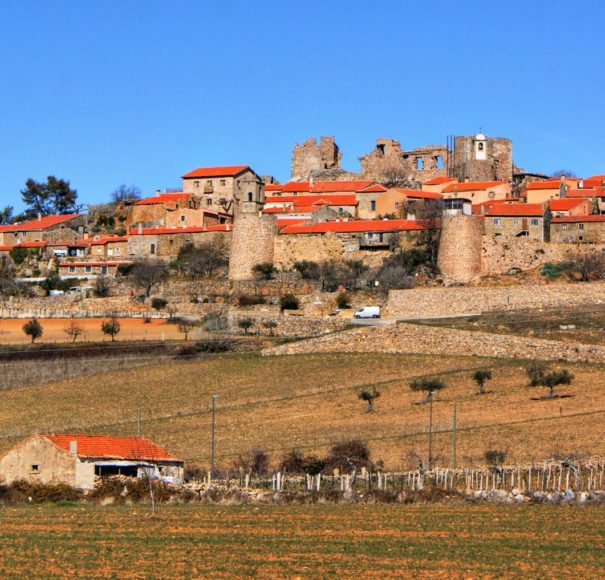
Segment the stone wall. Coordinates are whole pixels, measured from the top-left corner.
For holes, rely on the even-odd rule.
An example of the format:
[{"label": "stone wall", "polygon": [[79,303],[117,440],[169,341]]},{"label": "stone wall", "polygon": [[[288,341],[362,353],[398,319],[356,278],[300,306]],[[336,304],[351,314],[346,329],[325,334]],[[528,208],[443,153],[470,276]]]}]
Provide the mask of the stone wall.
[{"label": "stone wall", "polygon": [[288,354],[349,352],[370,353],[435,354],[459,356],[471,356],[510,358],[529,360],[563,360],[571,362],[582,362],[601,363],[605,362],[605,347],[580,344],[573,344],[549,340],[448,329],[409,324],[400,324],[387,327],[370,327],[348,331],[271,348],[263,351],[263,355],[283,355]]},{"label": "stone wall", "polygon": [[230,332],[243,334],[244,332],[237,324],[240,319],[253,319],[254,327],[247,332],[251,334],[271,335],[271,331],[263,326],[263,322],[270,320],[275,322],[277,326],[273,331],[274,336],[289,337],[310,337],[319,336],[341,330],[349,324],[348,320],[344,318],[325,316],[281,315],[277,313],[253,311],[249,312],[236,311],[228,313],[228,328]]},{"label": "stone wall", "polygon": [[454,150],[454,168],[453,175],[461,181],[490,181],[495,180],[512,181],[513,175],[512,141],[506,138],[485,138],[486,160],[475,159],[474,143],[476,138],[472,136],[459,136],[455,139]]},{"label": "stone wall", "polygon": [[481,275],[481,259],[483,224],[483,218],[479,216],[468,216],[460,214],[456,215],[444,216],[440,238],[438,258],[438,267],[446,280],[461,283],[466,283]]},{"label": "stone wall", "polygon": [[439,288],[421,288],[406,290],[390,290],[388,300],[388,315],[406,318],[426,318],[500,311],[511,311],[523,309],[560,308],[605,303],[605,282],[551,285],[535,285],[500,287],[461,287]]},{"label": "stone wall", "polygon": [[567,260],[569,254],[588,249],[599,252],[605,251],[605,244],[592,245],[587,248],[579,247],[575,244],[551,243],[544,243],[524,237],[520,238],[511,238],[483,236],[481,263],[481,272],[484,276],[505,274],[513,268],[518,268],[524,271],[538,268],[549,262],[557,263]]}]

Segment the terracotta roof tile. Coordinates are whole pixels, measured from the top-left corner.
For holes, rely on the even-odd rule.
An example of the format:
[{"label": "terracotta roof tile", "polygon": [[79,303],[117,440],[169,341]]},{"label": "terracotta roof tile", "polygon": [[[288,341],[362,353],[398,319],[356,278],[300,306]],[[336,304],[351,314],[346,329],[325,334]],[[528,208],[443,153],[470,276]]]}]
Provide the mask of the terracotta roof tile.
[{"label": "terracotta roof tile", "polygon": [[64,215],[58,215],[44,216],[38,219],[37,218],[20,224],[13,224],[0,226],[0,232],[25,231],[34,231],[46,229],[68,222],[81,216],[81,214],[66,214]]},{"label": "terracotta roof tile", "polygon": [[473,182],[455,183],[448,186],[444,188],[443,192],[448,193],[458,191],[458,192],[475,191],[480,191],[507,184],[507,181],[486,181],[484,182]]},{"label": "terracotta roof tile", "polygon": [[77,445],[77,456],[89,458],[106,458],[127,460],[172,461],[179,461],[178,459],[156,444],[144,438],[132,437],[115,437],[100,435],[62,434],[44,434],[40,436],[47,439],[60,448],[66,451],[70,452],[70,442],[75,441]]},{"label": "terracotta roof tile", "polygon": [[551,220],[553,224],[554,223],[571,223],[594,222],[605,222],[605,215],[574,215],[572,216],[565,216],[555,217]]},{"label": "terracotta roof tile", "polygon": [[525,189],[530,190],[548,190],[552,189],[555,190],[559,190],[561,184],[561,180],[547,180],[543,181],[530,182]]},{"label": "terracotta roof tile", "polygon": [[458,179],[453,177],[441,176],[443,177],[436,177],[423,182],[423,185],[437,185],[445,183],[452,181],[458,182]]},{"label": "terracotta roof tile", "polygon": [[403,194],[407,197],[411,199],[441,199],[443,198],[442,194],[434,192],[425,192],[420,190],[414,189],[407,189],[395,188],[395,190]]},{"label": "terracotta roof tile", "polygon": [[565,198],[561,199],[554,199],[549,201],[549,206],[552,211],[565,211],[573,208],[584,203],[584,199],[578,198]]},{"label": "terracotta roof tile", "polygon": [[506,203],[496,205],[487,209],[485,215],[490,216],[541,216],[545,213],[542,204],[536,203],[532,204],[522,203]]},{"label": "terracotta roof tile", "polygon": [[133,204],[139,206],[146,205],[155,205],[167,203],[181,199],[189,197],[190,193],[180,192],[176,192],[172,193],[165,193],[150,197],[142,199]]},{"label": "terracotta roof tile", "polygon": [[198,168],[182,176],[183,179],[189,178],[218,177],[233,177],[251,168],[247,165],[237,165],[235,166],[224,166],[214,167]]}]

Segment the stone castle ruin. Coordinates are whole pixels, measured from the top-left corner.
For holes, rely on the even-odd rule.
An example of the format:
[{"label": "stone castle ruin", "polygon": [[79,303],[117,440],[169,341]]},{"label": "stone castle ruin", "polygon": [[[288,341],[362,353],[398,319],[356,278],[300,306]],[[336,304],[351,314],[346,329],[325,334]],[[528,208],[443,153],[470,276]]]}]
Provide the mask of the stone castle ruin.
[{"label": "stone castle ruin", "polygon": [[360,173],[353,173],[342,169],[340,163],[342,154],[333,136],[321,136],[319,146],[315,138],[310,138],[301,145],[296,144],[292,154],[291,179],[295,181],[303,181],[311,179],[372,179],[385,184],[400,182],[418,183],[438,177],[449,176],[456,177],[461,181],[512,181],[514,170],[511,139],[486,136],[482,132],[474,136],[458,136],[449,140],[447,144],[429,145],[407,150],[403,149],[399,141],[387,138],[378,138],[373,150],[359,157],[360,165]]}]

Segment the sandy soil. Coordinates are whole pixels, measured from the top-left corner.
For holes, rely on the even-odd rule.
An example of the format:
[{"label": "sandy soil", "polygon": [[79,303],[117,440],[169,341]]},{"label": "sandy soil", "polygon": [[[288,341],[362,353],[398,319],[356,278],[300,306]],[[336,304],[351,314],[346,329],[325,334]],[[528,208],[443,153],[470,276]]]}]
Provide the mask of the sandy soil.
[{"label": "sandy soil", "polygon": [[[162,340],[183,339],[184,335],[178,330],[178,325],[168,324],[165,320],[153,319],[148,324],[142,319],[120,318],[121,332],[116,336],[116,340]],[[68,319],[38,319],[43,327],[43,336],[35,342],[42,343],[71,342],[71,338],[65,331],[66,327],[72,322]],[[28,321],[24,319],[6,319],[0,319],[0,344],[14,344],[29,343],[30,339],[23,332],[22,327]],[[91,319],[76,319],[77,324],[83,328],[83,333],[77,340],[78,342],[97,341],[107,341],[112,339],[101,332],[101,323],[107,319],[99,318]]]}]

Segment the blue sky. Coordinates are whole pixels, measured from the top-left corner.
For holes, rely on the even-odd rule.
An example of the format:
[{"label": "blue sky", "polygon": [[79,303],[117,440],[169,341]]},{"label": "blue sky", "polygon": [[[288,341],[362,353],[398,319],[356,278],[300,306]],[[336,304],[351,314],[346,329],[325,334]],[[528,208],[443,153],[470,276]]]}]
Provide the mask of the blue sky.
[{"label": "blue sky", "polygon": [[51,174],[70,180],[84,203],[103,202],[120,183],[134,184],[150,195],[158,188],[180,186],[180,175],[198,166],[249,164],[258,172],[287,180],[292,146],[311,136],[336,135],[346,169],[358,170],[357,157],[372,149],[376,137],[393,137],[406,148],[445,142],[446,134],[474,134],[481,126],[486,134],[512,138],[516,163],[529,170],[548,172],[566,168],[581,176],[605,172],[605,116],[603,112],[605,48],[605,3],[599,0],[417,1],[303,0],[299,1],[87,0],[0,0],[0,204],[21,207],[19,192],[28,176],[40,180]]}]

